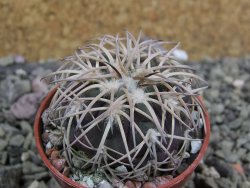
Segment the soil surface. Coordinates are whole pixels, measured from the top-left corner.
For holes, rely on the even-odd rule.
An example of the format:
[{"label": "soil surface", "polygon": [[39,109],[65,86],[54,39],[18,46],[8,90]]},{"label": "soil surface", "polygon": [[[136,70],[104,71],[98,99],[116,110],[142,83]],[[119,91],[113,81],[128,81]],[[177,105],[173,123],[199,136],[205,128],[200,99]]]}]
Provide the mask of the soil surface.
[{"label": "soil surface", "polygon": [[64,1],[52,0],[54,1],[40,0],[19,1],[11,0],[1,0],[0,3],[0,42],[1,46],[0,51],[0,56],[6,56],[12,53],[22,55],[31,60],[47,59],[51,57],[61,57],[72,52],[77,46],[81,46],[86,40],[100,35],[121,33],[126,29],[137,35],[140,29],[149,37],[165,40],[181,42],[182,48],[186,50],[192,59],[199,59],[207,55],[212,57],[231,56],[237,56],[250,53],[250,0],[219,0],[199,1],[195,0],[181,1],[174,0],[170,1],[163,0],[151,1],[140,0],[136,1],[128,0],[93,1],[85,0]]},{"label": "soil surface", "polygon": [[[189,180],[184,186],[184,188],[249,188],[250,186],[250,83],[250,57],[243,57],[239,58],[231,58],[211,59],[207,58],[198,62],[188,62],[198,69],[197,73],[202,76],[209,82],[210,86],[204,93],[204,97],[205,103],[210,113],[212,134],[209,147],[203,161],[197,168]],[[48,91],[46,83],[40,81],[41,77],[54,70],[59,66],[52,62],[39,62],[32,64],[26,63],[22,57],[16,57],[12,59],[8,58],[1,58],[0,69],[0,188],[10,187],[11,188],[55,188],[59,187],[46,168],[43,164],[37,152],[33,135],[33,129],[34,115],[41,100],[45,96]]]}]

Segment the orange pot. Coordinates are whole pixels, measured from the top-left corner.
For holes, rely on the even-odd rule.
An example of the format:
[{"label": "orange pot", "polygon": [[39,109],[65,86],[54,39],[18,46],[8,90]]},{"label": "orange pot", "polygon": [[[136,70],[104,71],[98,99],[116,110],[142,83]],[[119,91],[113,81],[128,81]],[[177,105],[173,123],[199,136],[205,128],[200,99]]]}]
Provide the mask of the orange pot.
[{"label": "orange pot", "polygon": [[[34,124],[34,132],[36,143],[37,148],[40,155],[44,163],[48,168],[59,184],[64,188],[86,188],[86,187],[75,182],[58,171],[50,162],[45,153],[43,146],[41,137],[42,131],[42,122],[41,117],[44,110],[48,107],[53,96],[56,91],[56,88],[49,92],[48,94],[44,100],[42,102],[37,112]],[[193,172],[200,162],[202,158],[204,155],[209,143],[210,131],[210,122],[209,115],[207,111],[205,111],[205,117],[206,133],[205,137],[203,141],[203,144],[196,158],[185,171],[165,184],[158,187],[159,188],[179,188],[186,182],[189,177]],[[204,105],[201,97],[199,96],[198,98],[204,108]]]}]

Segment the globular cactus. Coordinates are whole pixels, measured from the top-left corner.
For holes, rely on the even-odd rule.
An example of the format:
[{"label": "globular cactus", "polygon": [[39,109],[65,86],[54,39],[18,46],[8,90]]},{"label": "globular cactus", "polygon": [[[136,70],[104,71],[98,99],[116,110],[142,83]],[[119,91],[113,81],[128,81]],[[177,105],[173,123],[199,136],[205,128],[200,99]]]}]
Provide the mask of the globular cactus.
[{"label": "globular cactus", "polygon": [[[67,161],[70,167],[86,170],[102,169],[109,180],[116,179],[120,181],[128,179],[143,181],[164,174],[170,174],[178,168],[184,158],[189,156],[191,140],[201,142],[204,132],[202,126],[205,122],[203,110],[197,97],[202,90],[207,87],[206,82],[194,74],[194,69],[189,66],[180,63],[171,53],[178,47],[178,43],[167,42],[152,40],[143,40],[140,33],[137,39],[128,32],[124,37],[106,35],[83,47],[77,49],[74,55],[61,60],[64,64],[55,72],[48,75],[51,82],[57,84],[57,90],[44,116],[44,124],[50,124],[63,133],[63,149]],[[161,46],[173,46],[169,51]],[[74,162],[77,157],[78,163]]]}]

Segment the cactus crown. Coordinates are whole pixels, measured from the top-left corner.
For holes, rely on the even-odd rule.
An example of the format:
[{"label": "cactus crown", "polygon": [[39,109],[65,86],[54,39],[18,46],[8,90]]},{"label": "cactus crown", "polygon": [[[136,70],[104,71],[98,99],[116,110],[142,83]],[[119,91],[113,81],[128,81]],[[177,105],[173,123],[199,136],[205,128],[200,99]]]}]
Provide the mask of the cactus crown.
[{"label": "cactus crown", "polygon": [[[189,151],[191,141],[201,140],[201,133],[200,128],[205,121],[202,108],[196,97],[200,91],[207,87],[205,81],[193,73],[195,69],[180,63],[173,57],[172,52],[178,47],[178,43],[165,42],[153,40],[142,40],[140,33],[137,39],[127,31],[124,37],[106,35],[87,45],[76,50],[74,55],[61,60],[64,64],[55,72],[48,75],[52,83],[59,83],[56,92],[46,113],[45,124],[49,124],[60,130],[63,135],[63,147],[69,166],[81,169],[94,169],[101,168],[109,180],[114,178],[121,180],[129,179],[140,180],[145,180],[158,175],[176,170]],[[171,50],[164,49],[161,45],[175,45]],[[74,164],[75,158],[82,161],[81,165]]]}]

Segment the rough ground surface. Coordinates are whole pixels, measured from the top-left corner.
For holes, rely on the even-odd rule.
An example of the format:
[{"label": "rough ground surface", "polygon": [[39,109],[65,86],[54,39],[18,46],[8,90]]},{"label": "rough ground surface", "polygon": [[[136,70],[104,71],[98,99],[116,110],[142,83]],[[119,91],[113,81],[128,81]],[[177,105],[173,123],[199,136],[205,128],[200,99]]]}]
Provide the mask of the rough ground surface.
[{"label": "rough ground surface", "polygon": [[205,55],[214,57],[223,56],[238,56],[250,52],[250,0],[215,0],[199,1],[195,0],[179,1],[154,0],[150,1],[140,0],[135,1],[131,0],[111,0],[107,1],[89,0],[60,1],[36,0],[21,1],[11,0],[0,0],[0,42],[1,46],[0,51],[0,56],[7,55],[11,53],[25,55],[29,60],[46,59],[52,57],[61,57],[72,52],[77,46],[81,46],[84,41],[99,35],[121,33],[126,29],[132,32],[136,35],[141,28],[148,36],[164,40],[181,41],[183,47],[190,54],[192,59],[199,59]]},{"label": "rough ground surface", "polygon": [[[212,132],[210,145],[202,164],[200,164],[191,178],[183,187],[188,188],[250,188],[250,73],[250,57],[244,57],[242,58],[225,58],[217,60],[209,59],[205,59],[199,63],[193,64],[200,70],[200,74],[211,84],[209,88],[204,95],[205,102],[209,110],[211,118]],[[10,187],[11,188],[54,188],[58,187],[55,181],[48,172],[37,153],[33,133],[33,127],[34,115],[40,100],[47,91],[46,85],[39,82],[40,77],[55,69],[57,65],[50,63],[43,63],[29,64],[25,63],[21,57],[13,59],[1,59],[0,70],[0,188]]]}]

